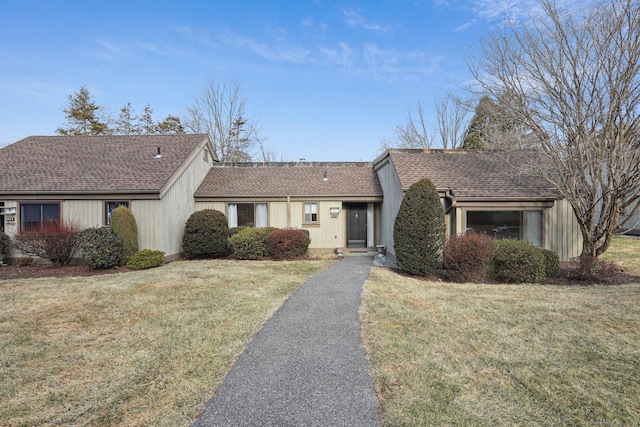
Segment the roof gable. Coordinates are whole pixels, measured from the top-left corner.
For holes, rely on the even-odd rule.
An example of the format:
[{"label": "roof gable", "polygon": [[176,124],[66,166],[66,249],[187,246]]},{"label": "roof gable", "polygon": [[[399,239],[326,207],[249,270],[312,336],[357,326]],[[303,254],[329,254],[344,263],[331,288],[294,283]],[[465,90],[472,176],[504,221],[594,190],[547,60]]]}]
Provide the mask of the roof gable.
[{"label": "roof gable", "polygon": [[250,164],[213,167],[196,192],[196,197],[267,197],[290,196],[361,196],[382,197],[382,191],[376,174],[371,164],[367,163],[354,164],[334,163],[309,163],[293,164],[287,163],[266,165]]},{"label": "roof gable", "polygon": [[[153,193],[160,192],[164,186],[194,152],[207,139],[207,135],[139,135],[119,136],[32,136],[0,149],[0,193],[77,193],[134,192]],[[156,156],[159,149],[161,156]]]}]

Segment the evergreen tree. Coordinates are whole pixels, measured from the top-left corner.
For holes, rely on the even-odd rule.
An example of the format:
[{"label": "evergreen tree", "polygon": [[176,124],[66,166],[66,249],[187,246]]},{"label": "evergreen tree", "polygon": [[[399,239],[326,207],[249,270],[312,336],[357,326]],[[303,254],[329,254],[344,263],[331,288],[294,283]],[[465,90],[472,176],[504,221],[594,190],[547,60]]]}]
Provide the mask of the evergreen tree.
[{"label": "evergreen tree", "polygon": [[445,233],[444,211],[436,189],[430,180],[424,179],[412,185],[405,194],[394,223],[394,244],[398,265],[404,271],[412,275],[425,276],[434,273],[443,248]]},{"label": "evergreen tree", "polygon": [[184,134],[185,132],[184,128],[179,117],[171,115],[168,115],[164,120],[156,125],[156,133],[161,134]]},{"label": "evergreen tree", "polygon": [[69,106],[63,110],[67,122],[66,126],[60,127],[55,131],[60,135],[94,135],[109,134],[111,131],[106,123],[101,118],[103,108],[95,103],[88,89],[83,85],[77,93],[68,96]]}]

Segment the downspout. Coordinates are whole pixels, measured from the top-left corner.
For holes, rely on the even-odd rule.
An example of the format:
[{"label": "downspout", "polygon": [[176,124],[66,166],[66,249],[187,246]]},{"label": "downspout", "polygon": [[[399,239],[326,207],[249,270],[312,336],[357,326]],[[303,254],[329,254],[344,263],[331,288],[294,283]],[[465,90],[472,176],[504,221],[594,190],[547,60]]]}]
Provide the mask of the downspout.
[{"label": "downspout", "polygon": [[287,198],[287,228],[291,228],[291,196],[288,195]]}]

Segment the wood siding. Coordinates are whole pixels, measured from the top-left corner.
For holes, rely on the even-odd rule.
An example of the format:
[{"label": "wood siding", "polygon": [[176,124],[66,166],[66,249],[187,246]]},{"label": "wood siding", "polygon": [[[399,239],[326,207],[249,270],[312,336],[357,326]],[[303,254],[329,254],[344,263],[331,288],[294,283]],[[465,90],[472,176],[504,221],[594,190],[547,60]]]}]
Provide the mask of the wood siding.
[{"label": "wood siding", "polygon": [[388,254],[395,256],[394,246],[393,229],[396,216],[402,202],[404,195],[399,178],[391,162],[389,161],[377,170],[378,176],[384,195],[381,211],[379,226],[379,235],[377,239],[380,244],[385,246]]},{"label": "wood siding", "polygon": [[582,236],[573,210],[569,202],[563,199],[556,201],[553,207],[545,210],[543,214],[544,230],[544,247],[555,252],[559,255],[561,262],[580,255],[582,248]]}]

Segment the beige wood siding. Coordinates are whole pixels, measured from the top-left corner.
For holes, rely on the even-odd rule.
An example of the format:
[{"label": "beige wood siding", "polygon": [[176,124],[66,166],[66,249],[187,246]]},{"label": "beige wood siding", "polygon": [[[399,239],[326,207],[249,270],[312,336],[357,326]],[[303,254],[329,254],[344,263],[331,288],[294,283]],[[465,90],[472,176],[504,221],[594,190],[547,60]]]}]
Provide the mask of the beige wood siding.
[{"label": "beige wood siding", "polygon": [[136,219],[138,230],[140,249],[154,249],[163,251],[167,257],[178,255],[182,252],[182,238],[184,231],[184,225],[189,217],[196,209],[193,195],[211,167],[210,155],[209,161],[205,161],[202,147],[179,176],[165,192],[161,200],[134,200],[131,204],[131,209]]},{"label": "beige wood siding", "polygon": [[559,254],[561,262],[580,255],[582,248],[582,236],[573,210],[569,202],[565,200],[557,200],[553,207],[548,209],[543,213],[544,217],[544,232],[545,236],[544,243],[544,247]]},{"label": "beige wood siding", "polygon": [[288,226],[287,220],[288,216],[288,207],[286,202],[271,202],[268,206],[269,226],[279,228],[287,228]]},{"label": "beige wood siding", "polygon": [[104,201],[98,200],[65,200],[61,207],[63,219],[66,222],[76,223],[83,228],[96,227],[101,227],[104,223]]},{"label": "beige wood siding", "polygon": [[217,210],[227,215],[226,208],[226,203],[222,202],[196,202],[195,205],[195,211],[198,211],[206,209],[212,209]]},{"label": "beige wood siding", "polygon": [[379,244],[384,245],[388,254],[395,256],[393,234],[393,228],[396,216],[402,202],[404,195],[399,178],[391,162],[389,162],[377,170],[378,176],[384,195],[383,202],[381,208],[381,220],[379,224],[379,234],[378,239]]}]

